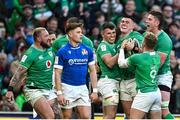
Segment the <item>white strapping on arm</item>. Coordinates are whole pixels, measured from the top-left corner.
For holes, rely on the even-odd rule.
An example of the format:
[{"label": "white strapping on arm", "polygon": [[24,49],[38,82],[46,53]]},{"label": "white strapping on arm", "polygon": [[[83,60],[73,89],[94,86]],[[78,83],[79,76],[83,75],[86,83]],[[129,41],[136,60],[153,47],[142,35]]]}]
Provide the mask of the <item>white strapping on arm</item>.
[{"label": "white strapping on arm", "polygon": [[120,49],[119,58],[118,59],[118,63],[120,68],[127,68],[128,66],[128,62],[126,58],[125,60],[124,49]]}]

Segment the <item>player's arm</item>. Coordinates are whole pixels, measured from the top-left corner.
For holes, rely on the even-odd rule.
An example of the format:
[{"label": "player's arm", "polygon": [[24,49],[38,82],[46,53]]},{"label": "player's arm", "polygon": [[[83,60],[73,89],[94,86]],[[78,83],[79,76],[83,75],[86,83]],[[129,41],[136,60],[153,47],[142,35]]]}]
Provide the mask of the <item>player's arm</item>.
[{"label": "player's arm", "polygon": [[57,96],[59,94],[62,94],[61,79],[62,69],[56,68],[55,69],[55,88],[57,92]]},{"label": "player's arm", "polygon": [[162,52],[158,52],[160,56],[161,60],[161,67],[163,65],[167,57],[167,54]]},{"label": "player's arm", "polygon": [[118,54],[117,54],[114,56],[111,55],[111,54],[107,54],[103,56],[102,59],[106,65],[110,68],[111,68],[117,63],[118,59]]},{"label": "player's arm", "polygon": [[113,67],[117,62],[118,58],[118,54],[117,54],[113,56],[111,54],[110,50],[108,46],[104,44],[102,44],[102,46],[101,44],[99,48],[98,46],[98,52],[97,50],[98,54],[100,54],[101,57],[103,61],[107,66],[107,67],[112,68],[113,68]]},{"label": "player's arm", "polygon": [[24,79],[20,79],[22,75],[26,72],[27,72],[27,69],[21,65],[19,65],[16,71],[12,77],[10,81],[10,82],[9,86],[13,87],[17,85],[17,83],[23,82],[22,81],[20,81]]},{"label": "player's arm", "polygon": [[63,56],[61,51],[58,51],[58,52],[55,58],[55,65],[54,63],[55,72],[54,70],[55,76],[55,86],[57,97],[58,102],[62,105],[65,105],[66,103],[66,101],[63,94],[62,87],[62,79],[61,79],[63,68]]},{"label": "player's arm", "polygon": [[126,46],[128,41],[124,41],[121,46],[119,55],[118,59],[118,63],[119,67],[123,68],[127,68],[128,66],[128,61],[129,60],[125,59],[124,49]]},{"label": "player's arm", "polygon": [[90,74],[89,72],[90,76],[91,82],[93,90],[93,94],[92,92],[91,97],[92,102],[95,102],[98,98],[97,91],[98,93],[97,88],[97,76],[95,66],[95,64],[89,64],[89,68]]},{"label": "player's arm", "polygon": [[20,65],[19,65],[16,71],[12,77],[9,84],[8,88],[8,92],[6,93],[6,97],[9,102],[14,100],[13,89],[15,85],[16,87],[18,83],[23,82],[20,80],[24,80],[25,79],[20,79],[22,75],[26,72],[27,72],[27,69],[24,67]]},{"label": "player's arm", "polygon": [[120,50],[118,61],[118,64],[120,68],[126,68],[130,65],[128,65],[128,61],[129,60],[125,59],[124,50],[122,47]]},{"label": "player's arm", "polygon": [[64,69],[55,68],[55,86],[57,97],[58,102],[62,105],[66,105],[67,104],[63,94],[62,88],[61,83],[62,85],[61,80],[62,70]]},{"label": "player's arm", "polygon": [[93,65],[89,65],[90,76],[92,84],[92,86],[96,93],[96,91],[95,89],[97,89],[97,76],[95,66],[95,64],[91,64]]},{"label": "player's arm", "polygon": [[[159,48],[155,51],[158,51],[161,58],[161,66],[162,66],[167,58],[168,54],[170,54],[170,52],[172,49],[172,44],[167,42],[164,42],[159,45],[158,46],[157,48]],[[164,39],[166,39],[165,37]],[[170,39],[169,41],[171,41]]]}]

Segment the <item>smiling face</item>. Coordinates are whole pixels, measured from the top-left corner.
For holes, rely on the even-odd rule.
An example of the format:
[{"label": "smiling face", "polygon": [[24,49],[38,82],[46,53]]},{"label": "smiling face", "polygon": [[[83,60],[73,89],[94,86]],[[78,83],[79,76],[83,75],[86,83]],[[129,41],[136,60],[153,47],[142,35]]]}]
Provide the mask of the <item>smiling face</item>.
[{"label": "smiling face", "polygon": [[122,18],[121,22],[120,22],[119,26],[121,33],[122,33],[126,34],[131,32],[134,28],[134,22],[129,18]]},{"label": "smiling face", "polygon": [[114,29],[107,28],[103,30],[102,34],[103,40],[107,41],[108,43],[113,44],[115,41],[116,37],[116,33],[115,29]]},{"label": "smiling face", "polygon": [[149,14],[145,22],[146,23],[147,31],[153,32],[153,30],[158,28],[159,27],[159,23],[158,19],[153,16],[154,15]]},{"label": "smiling face", "polygon": [[49,48],[51,45],[49,41],[49,34],[47,30],[43,30],[41,33],[40,38],[39,36],[41,46],[44,48]]}]

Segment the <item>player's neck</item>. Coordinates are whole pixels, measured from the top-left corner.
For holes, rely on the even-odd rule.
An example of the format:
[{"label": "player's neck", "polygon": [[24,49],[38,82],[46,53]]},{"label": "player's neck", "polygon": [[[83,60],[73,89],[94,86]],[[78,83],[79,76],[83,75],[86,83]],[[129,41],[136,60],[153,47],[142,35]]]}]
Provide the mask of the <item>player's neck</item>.
[{"label": "player's neck", "polygon": [[124,33],[122,32],[120,36],[122,38],[123,38],[129,35],[132,31],[128,31],[130,32]]},{"label": "player's neck", "polygon": [[160,30],[157,28],[153,29],[152,33],[153,32],[155,36],[159,36],[158,35],[161,30]]},{"label": "player's neck", "polygon": [[40,43],[35,42],[34,45],[35,48],[43,50],[45,49],[40,45]]},{"label": "player's neck", "polygon": [[154,52],[154,50],[153,49],[145,48],[144,47],[143,52]]},{"label": "player's neck", "polygon": [[70,44],[74,47],[76,47],[80,44],[76,42],[75,42],[71,40],[70,39]]}]

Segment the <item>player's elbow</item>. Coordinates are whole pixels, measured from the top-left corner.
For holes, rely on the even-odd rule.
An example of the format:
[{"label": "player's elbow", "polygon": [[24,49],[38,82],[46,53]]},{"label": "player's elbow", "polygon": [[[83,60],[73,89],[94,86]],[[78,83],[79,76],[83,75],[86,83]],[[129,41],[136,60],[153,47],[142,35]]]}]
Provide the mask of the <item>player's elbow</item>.
[{"label": "player's elbow", "polygon": [[126,63],[125,65],[125,61],[120,60],[119,62],[118,60],[118,64],[120,68],[127,68]]},{"label": "player's elbow", "polygon": [[114,65],[110,63],[108,63],[107,66],[108,68],[112,69]]}]

